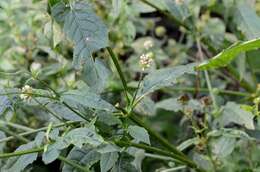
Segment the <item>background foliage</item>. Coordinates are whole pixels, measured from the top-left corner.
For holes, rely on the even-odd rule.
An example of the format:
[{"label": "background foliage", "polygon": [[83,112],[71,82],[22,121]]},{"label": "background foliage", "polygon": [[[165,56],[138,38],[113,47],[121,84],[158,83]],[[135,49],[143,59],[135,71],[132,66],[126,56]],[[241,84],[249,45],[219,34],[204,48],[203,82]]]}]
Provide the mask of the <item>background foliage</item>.
[{"label": "background foliage", "polygon": [[260,148],[259,141],[260,135],[259,98],[260,62],[259,58],[260,38],[260,1],[254,0],[97,0],[0,0],[0,172],[39,171],[86,172],[93,171],[132,172],[145,171],[167,172],[176,171],[207,171],[212,172],[223,171],[260,172]]}]

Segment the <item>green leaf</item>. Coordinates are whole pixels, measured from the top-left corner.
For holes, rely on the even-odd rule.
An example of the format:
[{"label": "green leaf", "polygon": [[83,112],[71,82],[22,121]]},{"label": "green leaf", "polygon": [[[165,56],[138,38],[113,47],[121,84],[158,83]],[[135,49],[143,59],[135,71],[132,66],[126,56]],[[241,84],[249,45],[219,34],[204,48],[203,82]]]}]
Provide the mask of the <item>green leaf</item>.
[{"label": "green leaf", "polygon": [[115,125],[121,125],[122,123],[120,119],[114,115],[113,114],[113,113],[105,111],[98,111],[97,114],[97,121],[100,122],[101,122],[110,126]]},{"label": "green leaf", "polygon": [[195,63],[192,63],[192,64],[176,66],[177,67],[171,67],[157,70],[150,73],[146,76],[140,86],[140,88],[138,92],[138,99],[140,99],[146,95],[156,90],[160,89],[164,87],[169,87],[174,85],[177,81],[177,79],[185,74],[195,74],[194,67],[195,67]]},{"label": "green leaf", "polygon": [[58,138],[60,139],[57,139],[55,143],[48,145],[46,152],[45,150],[42,156],[42,161],[46,164],[48,164],[52,162],[57,159],[60,154],[62,150],[69,146],[69,143],[65,143],[63,139],[62,138]]},{"label": "green leaf", "polygon": [[212,142],[212,152],[216,155],[221,158],[225,157],[232,153],[235,147],[236,139],[235,137],[231,137],[223,136],[216,139]]},{"label": "green leaf", "polygon": [[[0,96],[0,115],[2,115],[10,105],[11,102],[10,102],[8,97],[6,96]],[[0,93],[2,93],[1,90]]]},{"label": "green leaf", "polygon": [[170,111],[178,112],[179,111],[183,109],[183,105],[178,101],[178,98],[168,98],[170,99],[165,99],[156,103],[156,108],[163,109]]},{"label": "green leaf", "polygon": [[234,44],[229,47],[209,60],[198,65],[197,68],[199,70],[206,70],[215,68],[224,67],[228,65],[237,55],[243,52],[245,52],[258,49],[259,47],[260,49],[260,38],[256,39],[254,39],[252,40],[243,42],[241,41]]},{"label": "green leaf", "polygon": [[68,142],[75,145],[80,148],[81,148],[83,144],[89,144],[93,146],[98,146],[102,143],[104,142],[103,138],[94,131],[92,129],[88,128],[76,128],[67,133],[64,139]]},{"label": "green leaf", "polygon": [[[23,155],[21,156],[8,159],[7,163],[3,166],[1,171],[10,172],[19,172],[23,170],[29,165],[35,161],[37,159],[38,153],[30,153],[32,154]],[[30,142],[30,143],[23,145],[19,146],[19,148],[15,150],[17,151],[28,150],[33,148],[35,147],[34,143]]]},{"label": "green leaf", "polygon": [[[9,158],[5,165],[3,167],[2,166],[0,171],[9,172],[19,172],[24,170],[27,166],[31,164],[37,159],[38,153],[30,153],[32,154],[27,154],[15,157]],[[39,133],[38,133],[34,141],[28,143],[20,146],[14,151],[23,151],[35,148],[39,146],[42,142],[44,138],[44,134],[45,133],[41,132]]]},{"label": "green leaf", "polygon": [[[146,0],[151,4],[152,4],[157,7],[161,9],[162,10],[166,10],[167,8],[167,7],[164,1],[152,0]],[[150,6],[145,3],[142,3],[146,6],[149,6],[145,8],[152,7]]]},{"label": "green leaf", "polygon": [[222,46],[224,39],[225,34],[225,30],[226,30],[224,22],[218,18],[210,18],[206,23],[205,27],[203,27],[203,37],[209,39],[209,41],[213,44],[216,49],[220,49]]},{"label": "green leaf", "polygon": [[168,110],[166,111],[170,111],[177,112],[183,110],[184,108],[188,108],[194,110],[202,110],[203,107],[202,106],[199,101],[192,99],[187,102],[184,104],[181,103],[178,99],[179,98],[168,98],[170,99],[165,99],[156,103],[156,108],[163,109]]},{"label": "green leaf", "polygon": [[198,140],[200,139],[196,137],[194,138],[188,139],[183,142],[179,145],[178,145],[177,149],[181,151],[182,151],[191,146],[194,145],[198,144],[200,140]]},{"label": "green leaf", "polygon": [[131,136],[137,141],[140,142],[140,141],[145,143],[150,144],[149,134],[148,133],[144,128],[137,126],[132,126],[132,125],[128,127],[128,131]]},{"label": "green leaf", "polygon": [[[69,153],[67,157],[67,159],[77,162],[80,165],[87,167],[89,167],[96,163],[100,160],[100,153],[96,152],[96,150],[92,148],[85,148],[79,149],[81,148],[74,147]],[[62,172],[78,172],[78,170],[71,166],[66,164],[64,164],[62,170]]]},{"label": "green leaf", "polygon": [[92,53],[100,49],[108,46],[108,34],[107,27],[103,23],[100,18],[96,15],[89,4],[81,2],[76,2],[71,4],[70,10],[66,16],[64,26],[64,30],[67,36],[74,42],[75,46],[73,56],[73,63],[76,68],[80,68],[83,63],[84,65],[88,58],[92,58]]},{"label": "green leaf", "polygon": [[120,147],[117,146],[112,144],[104,144],[102,145],[97,148],[97,152],[101,153],[102,154],[113,152],[119,152],[120,151]]},{"label": "green leaf", "polygon": [[235,17],[235,21],[238,26],[238,29],[242,31],[242,33],[246,36],[247,40],[255,39],[260,37],[260,19],[253,8],[247,3],[240,3],[237,7]]},{"label": "green leaf", "polygon": [[212,163],[211,162],[210,158],[207,156],[203,154],[198,154],[196,151],[193,155],[193,159],[196,164],[198,164],[199,167],[206,170],[207,171],[211,171],[214,167]]},{"label": "green leaf", "polygon": [[90,88],[97,93],[101,93],[106,86],[107,80],[109,76],[110,72],[108,69],[101,60],[97,59],[95,62],[91,60],[88,60],[86,64],[84,66],[82,77],[83,81],[85,81]]},{"label": "green leaf", "polygon": [[84,121],[84,119],[80,117],[69,109],[60,103],[58,102],[52,102],[46,105],[48,109],[49,109],[53,112],[60,115],[63,118],[67,120],[74,121]]},{"label": "green leaf", "polygon": [[72,144],[80,148],[85,144],[90,145],[96,147],[100,145],[104,142],[103,138],[99,135],[93,130],[89,128],[77,128],[68,132],[65,136],[61,137],[58,138],[55,143],[48,145],[47,149],[43,154],[42,159],[46,165],[52,162],[57,159],[62,150],[66,148],[71,144]]},{"label": "green leaf", "polygon": [[59,24],[63,24],[65,20],[66,15],[68,14],[70,9],[69,10],[69,6],[68,8],[65,3],[61,2],[57,3],[56,2],[54,6],[52,3],[53,6],[51,8],[51,12],[52,16]]},{"label": "green leaf", "polygon": [[[13,102],[16,98],[15,97],[17,96],[13,95],[7,95],[9,96],[4,95],[0,95],[0,115],[1,115],[7,111],[8,109],[12,109],[12,106]],[[0,86],[0,94],[6,94],[14,92],[16,92],[19,90],[15,88],[13,89],[2,89]]]},{"label": "green leaf", "polygon": [[242,109],[241,109],[239,105],[234,103],[235,102],[229,102],[225,105],[223,113],[219,118],[218,120],[221,126],[223,127],[231,123],[233,123],[241,125],[247,128],[248,129],[253,129],[255,128],[253,119],[254,117],[254,115],[250,112],[246,111]]},{"label": "green leaf", "polygon": [[101,155],[100,166],[101,172],[106,172],[110,170],[115,164],[118,158],[119,157],[117,152],[107,152],[109,153],[105,153]]},{"label": "green leaf", "polygon": [[154,116],[156,113],[155,104],[153,100],[149,97],[144,97],[137,105],[135,108],[135,111],[143,115],[152,116]]},{"label": "green leaf", "polygon": [[114,111],[115,109],[112,105],[104,100],[98,95],[93,92],[90,92],[90,90],[81,90],[83,91],[77,90],[72,90],[62,94],[61,98],[63,101],[76,105],[74,106],[81,105],[87,107],[94,108],[94,109],[110,111]]},{"label": "green leaf", "polygon": [[[2,153],[4,148],[6,145],[6,143],[4,142],[2,143],[0,143],[0,152]],[[0,131],[0,139],[6,138],[6,136],[4,132]],[[0,164],[1,166],[1,161]]]},{"label": "green leaf", "polygon": [[121,153],[119,158],[118,160],[112,169],[111,172],[138,172],[138,171],[132,163],[132,162],[134,159],[133,157],[128,154],[124,152],[122,153]]},{"label": "green leaf", "polygon": [[175,16],[178,20],[182,21],[186,20],[190,15],[191,17],[191,15],[188,8],[187,4],[185,2],[177,3],[175,1],[171,0],[164,0],[165,6],[170,13],[171,15]]}]

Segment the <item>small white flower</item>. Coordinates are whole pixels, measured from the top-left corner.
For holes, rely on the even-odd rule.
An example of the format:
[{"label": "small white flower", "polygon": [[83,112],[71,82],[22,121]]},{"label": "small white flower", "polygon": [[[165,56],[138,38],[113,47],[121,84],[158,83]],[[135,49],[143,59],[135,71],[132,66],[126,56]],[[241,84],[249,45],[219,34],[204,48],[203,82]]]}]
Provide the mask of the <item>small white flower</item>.
[{"label": "small white flower", "polygon": [[184,3],[184,0],[175,0],[176,4],[180,5]]},{"label": "small white flower", "polygon": [[33,91],[33,88],[31,86],[27,85],[26,85],[22,88],[22,92],[21,90],[22,94],[20,94],[20,98],[23,100],[30,100],[31,99],[31,95]]},{"label": "small white flower", "polygon": [[147,50],[153,47],[154,45],[153,41],[151,40],[146,40],[144,43],[144,48]]},{"label": "small white flower", "polygon": [[144,54],[140,56],[140,60],[139,63],[142,68],[143,72],[147,67],[148,69],[151,65],[153,61],[152,56],[150,53],[146,53],[148,54]]},{"label": "small white flower", "polygon": [[87,38],[86,36],[85,41],[87,44],[90,40],[90,38],[88,37]]},{"label": "small white flower", "polygon": [[35,72],[39,70],[41,70],[39,69],[43,66],[41,64],[37,62],[33,62],[30,67],[31,72]]}]

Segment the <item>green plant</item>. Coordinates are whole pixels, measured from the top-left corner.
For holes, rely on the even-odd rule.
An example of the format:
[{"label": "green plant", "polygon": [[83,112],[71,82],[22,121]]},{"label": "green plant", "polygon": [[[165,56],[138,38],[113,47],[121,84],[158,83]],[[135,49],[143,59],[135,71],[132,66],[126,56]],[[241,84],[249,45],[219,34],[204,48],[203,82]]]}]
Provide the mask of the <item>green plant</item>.
[{"label": "green plant", "polygon": [[[5,41],[0,47],[0,116],[0,171],[53,171],[52,167],[64,172],[79,171],[87,172],[92,171],[111,172],[158,171],[162,172],[177,171],[259,171],[259,95],[258,55],[260,46],[258,16],[249,2],[243,0],[235,1],[229,0],[219,3],[215,0],[202,1],[196,0],[111,0],[107,1],[103,0],[1,0],[0,5],[0,40]],[[252,2],[258,7],[260,2]]]}]

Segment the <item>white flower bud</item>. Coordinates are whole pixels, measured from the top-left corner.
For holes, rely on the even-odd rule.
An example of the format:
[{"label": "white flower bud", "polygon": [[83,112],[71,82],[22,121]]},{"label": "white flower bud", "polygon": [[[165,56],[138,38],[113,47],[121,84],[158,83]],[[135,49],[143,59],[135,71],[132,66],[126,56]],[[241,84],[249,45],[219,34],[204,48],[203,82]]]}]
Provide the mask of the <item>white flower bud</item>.
[{"label": "white flower bud", "polygon": [[140,60],[139,63],[142,68],[143,72],[147,67],[148,69],[151,65],[153,61],[152,56],[148,53],[146,54],[144,54],[140,56]]},{"label": "white flower bud", "polygon": [[153,47],[154,45],[153,41],[151,40],[146,40],[144,43],[144,48],[147,50]]},{"label": "white flower bud", "polygon": [[30,67],[31,72],[38,72],[36,71],[41,70],[39,69],[43,66],[41,64],[37,62],[33,62]]},{"label": "white flower bud", "polygon": [[31,99],[31,95],[33,91],[33,88],[31,86],[27,85],[26,85],[22,88],[22,92],[21,90],[22,94],[20,94],[20,98],[23,100],[30,100]]}]

